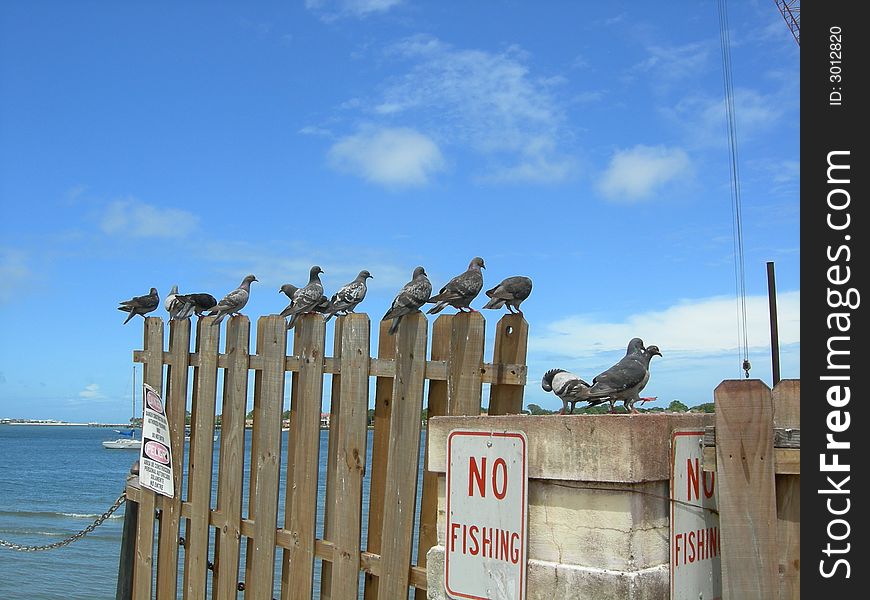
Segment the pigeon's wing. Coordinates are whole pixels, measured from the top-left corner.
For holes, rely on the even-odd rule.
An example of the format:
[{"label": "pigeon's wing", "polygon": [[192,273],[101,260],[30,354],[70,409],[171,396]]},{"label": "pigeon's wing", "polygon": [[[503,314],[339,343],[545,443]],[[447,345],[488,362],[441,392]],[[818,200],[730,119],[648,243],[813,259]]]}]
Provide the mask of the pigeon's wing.
[{"label": "pigeon's wing", "polygon": [[400,291],[395,298],[391,307],[384,316],[382,320],[389,319],[404,315],[409,314],[417,310],[428,301],[432,290],[432,286],[428,279],[422,279],[409,282]]},{"label": "pigeon's wing", "polygon": [[366,294],[366,285],[362,282],[354,281],[340,288],[333,296],[331,301],[334,307],[339,306],[354,306],[362,301]]},{"label": "pigeon's wing", "polygon": [[309,284],[294,293],[292,304],[284,316],[299,314],[311,311],[316,306],[319,304],[323,296],[323,291],[322,286],[314,284]]},{"label": "pigeon's wing", "polygon": [[218,303],[217,308],[223,312],[233,312],[241,309],[247,302],[249,295],[247,291],[241,288],[237,288],[229,293]]},{"label": "pigeon's wing", "polygon": [[648,376],[648,370],[638,361],[628,355],[612,367],[595,377],[593,381],[593,389],[596,395],[611,395],[626,391],[643,383]]}]

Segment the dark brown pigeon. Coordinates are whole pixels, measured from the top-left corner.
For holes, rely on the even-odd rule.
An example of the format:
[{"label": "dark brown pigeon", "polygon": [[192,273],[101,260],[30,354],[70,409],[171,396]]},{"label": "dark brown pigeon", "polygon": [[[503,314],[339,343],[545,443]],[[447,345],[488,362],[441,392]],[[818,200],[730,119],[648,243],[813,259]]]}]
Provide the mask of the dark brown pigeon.
[{"label": "dark brown pigeon", "polygon": [[470,308],[470,304],[483,288],[483,277],[480,269],[485,269],[484,259],[475,256],[471,261],[467,270],[449,281],[437,294],[429,299],[427,303],[435,303],[435,306],[428,310],[426,314],[437,314],[449,305],[463,312],[467,312],[466,309],[471,312],[477,312]]},{"label": "dark brown pigeon", "polygon": [[523,314],[519,306],[530,295],[532,288],[532,279],[522,276],[513,276],[505,279],[495,287],[484,292],[490,299],[483,308],[486,309],[496,309],[506,306],[509,313],[514,313],[514,308],[518,314]]},{"label": "dark brown pigeon", "polygon": [[130,313],[124,322],[124,325],[131,320],[137,314],[143,316],[155,310],[159,305],[159,296],[156,288],[152,287],[147,295],[134,297],[128,300],[120,302],[119,310]]}]

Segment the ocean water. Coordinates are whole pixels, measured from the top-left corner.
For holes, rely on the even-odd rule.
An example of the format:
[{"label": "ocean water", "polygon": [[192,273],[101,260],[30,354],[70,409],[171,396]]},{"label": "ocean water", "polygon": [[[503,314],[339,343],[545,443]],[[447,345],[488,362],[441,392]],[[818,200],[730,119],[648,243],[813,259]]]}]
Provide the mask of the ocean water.
[{"label": "ocean water", "polygon": [[[59,541],[84,528],[109,507],[122,491],[129,468],[138,457],[136,450],[105,450],[100,442],[117,437],[112,429],[71,426],[34,426],[2,425],[0,429],[0,539],[26,545],[42,545]],[[0,600],[114,600],[124,511],[123,505],[111,518],[86,537],[62,548],[43,552],[21,553],[0,547]],[[326,459],[327,431],[321,432],[320,470],[317,535],[322,538]],[[368,504],[369,468],[363,485],[363,537],[365,541]],[[285,485],[282,479],[279,495],[279,523],[283,523]],[[320,560],[315,562],[314,598],[319,598]],[[250,452],[250,432],[246,432],[246,471],[244,480],[247,487]],[[217,442],[214,459],[215,471],[212,507],[216,496]],[[370,461],[372,431],[368,431],[367,465]],[[280,549],[277,553],[276,579],[280,581]],[[247,514],[247,491],[243,489],[243,515]],[[283,432],[282,451],[286,448],[287,434]]]}]

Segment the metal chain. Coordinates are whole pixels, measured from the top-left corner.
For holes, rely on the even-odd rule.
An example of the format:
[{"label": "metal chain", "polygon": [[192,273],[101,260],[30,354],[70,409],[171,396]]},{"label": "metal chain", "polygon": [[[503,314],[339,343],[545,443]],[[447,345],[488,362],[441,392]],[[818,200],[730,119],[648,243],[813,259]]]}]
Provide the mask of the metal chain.
[{"label": "metal chain", "polygon": [[32,546],[22,545],[0,539],[0,547],[4,547],[19,552],[34,552],[52,550],[62,547],[78,540],[89,534],[111,516],[126,500],[126,492],[123,492],[108,510],[101,515],[91,524],[77,533],[63,540],[49,544],[37,546]]}]

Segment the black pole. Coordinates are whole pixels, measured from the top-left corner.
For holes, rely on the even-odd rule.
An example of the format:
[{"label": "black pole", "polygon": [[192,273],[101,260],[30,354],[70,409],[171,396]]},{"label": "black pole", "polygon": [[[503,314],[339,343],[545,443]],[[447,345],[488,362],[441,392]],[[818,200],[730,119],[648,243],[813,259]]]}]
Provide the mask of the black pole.
[{"label": "black pole", "polygon": [[768,290],[771,338],[772,380],[773,386],[777,385],[781,379],[780,374],[779,346],[778,339],[778,326],[776,296],[774,264],[771,260],[767,264]]},{"label": "black pole", "polygon": [[[133,596],[133,577],[135,554],[135,548],[138,519],[138,503],[128,500],[125,504],[125,513],[122,533],[116,593],[116,600],[131,600]],[[131,473],[138,475],[138,460],[131,469]]]}]

